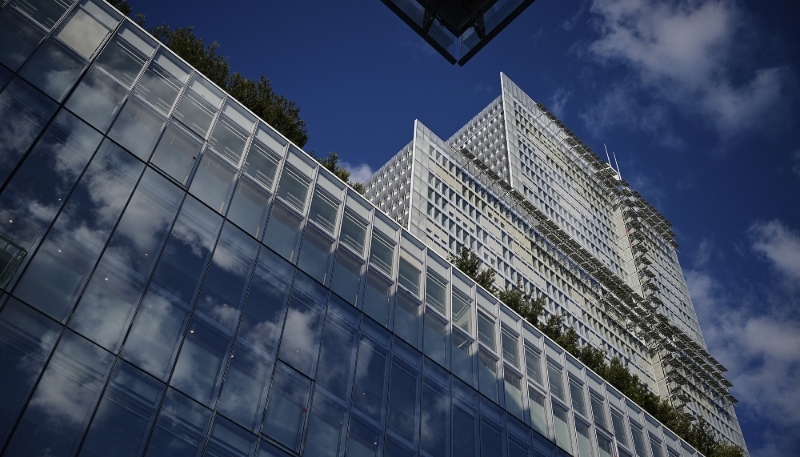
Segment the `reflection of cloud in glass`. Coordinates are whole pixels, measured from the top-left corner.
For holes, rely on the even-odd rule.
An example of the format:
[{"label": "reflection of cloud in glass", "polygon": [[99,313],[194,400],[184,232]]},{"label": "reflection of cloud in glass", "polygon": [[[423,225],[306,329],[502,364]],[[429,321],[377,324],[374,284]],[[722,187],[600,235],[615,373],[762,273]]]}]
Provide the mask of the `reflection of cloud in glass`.
[{"label": "reflection of cloud in glass", "polygon": [[0,95],[0,119],[4,119],[0,124],[0,182],[6,178],[14,168],[35,137],[41,130],[46,120],[55,108],[55,104],[22,80],[18,78],[12,81]]},{"label": "reflection of cloud in glass", "polygon": [[107,29],[82,10],[78,9],[74,15],[70,18],[57,34],[58,37],[77,51],[85,58],[89,59],[99,46],[108,32]]},{"label": "reflection of cloud in glass", "polygon": [[300,371],[309,374],[312,365],[317,342],[317,337],[320,320],[320,315],[318,311],[308,307],[294,299],[288,311],[281,342],[280,354],[281,358]]},{"label": "reflection of cloud in glass", "polygon": [[151,290],[145,298],[133,329],[125,345],[124,353],[127,358],[142,368],[160,378],[164,376],[176,342],[180,335],[186,311],[173,304],[165,297]]}]

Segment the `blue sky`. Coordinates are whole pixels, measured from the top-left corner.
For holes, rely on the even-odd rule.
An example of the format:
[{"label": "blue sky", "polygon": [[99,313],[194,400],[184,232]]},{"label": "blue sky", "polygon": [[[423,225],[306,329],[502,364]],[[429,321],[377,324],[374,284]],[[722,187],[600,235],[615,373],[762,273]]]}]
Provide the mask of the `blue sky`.
[{"label": "blue sky", "polygon": [[501,70],[534,99],[545,104],[595,151],[602,152],[604,142],[617,156],[622,175],[672,222],[680,247],[679,254],[710,352],[728,368],[734,395],[741,400],[736,409],[750,450],[755,457],[800,454],[800,213],[800,77],[800,4],[789,0],[745,1],[723,0],[538,0],[463,67],[451,66],[378,0],[225,2],[174,0],[170,2],[130,0],[135,12],[145,13],[149,27],[165,22],[173,26],[193,25],[198,36],[219,42],[233,69],[255,79],[260,73],[270,78],[276,91],[296,101],[308,126],[309,141],[305,148],[321,154],[336,150],[362,180],[410,141],[415,118],[445,139],[499,95]]}]

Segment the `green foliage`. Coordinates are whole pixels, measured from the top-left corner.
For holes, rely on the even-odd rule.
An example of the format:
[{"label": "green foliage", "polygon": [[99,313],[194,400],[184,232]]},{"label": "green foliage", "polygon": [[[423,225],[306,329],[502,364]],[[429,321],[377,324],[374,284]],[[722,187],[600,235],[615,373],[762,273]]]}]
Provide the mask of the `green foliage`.
[{"label": "green foliage", "polygon": [[129,5],[127,0],[108,0],[108,3],[119,11],[126,16],[130,16],[132,12],[132,7]]},{"label": "green foliage", "polygon": [[742,447],[726,442],[720,442],[715,449],[712,457],[744,457],[744,451]]},{"label": "green foliage", "polygon": [[504,303],[533,325],[538,327],[538,318],[543,312],[546,303],[544,297],[533,298],[533,291],[525,293],[520,282],[516,287],[506,289],[498,292],[497,297]]},{"label": "green foliage", "polygon": [[495,279],[495,271],[491,269],[480,270],[481,261],[479,257],[472,251],[466,247],[462,246],[456,255],[452,255],[448,256],[448,261],[450,262],[491,293],[497,293],[497,289],[494,285]]},{"label": "green foliage", "polygon": [[350,171],[339,165],[339,157],[337,153],[333,152],[329,152],[328,156],[324,158],[319,158],[312,151],[308,153],[319,162],[323,166],[336,175],[340,179],[351,186],[355,191],[363,195],[365,190],[365,189],[362,183],[354,182],[349,182]]}]

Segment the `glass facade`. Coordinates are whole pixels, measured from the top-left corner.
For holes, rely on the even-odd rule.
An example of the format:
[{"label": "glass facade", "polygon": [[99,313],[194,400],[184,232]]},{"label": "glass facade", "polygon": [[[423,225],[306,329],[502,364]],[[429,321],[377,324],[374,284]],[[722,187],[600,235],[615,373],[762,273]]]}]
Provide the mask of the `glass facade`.
[{"label": "glass facade", "polygon": [[[253,456],[558,456],[599,450],[614,455],[634,452],[617,428],[629,422],[638,453],[637,424],[654,422],[514,314],[286,140],[108,5],[96,0],[10,0],[0,12],[0,248],[0,455]],[[660,426],[648,428],[651,451],[657,443],[669,453],[693,451]],[[591,389],[577,412],[568,397],[573,382]],[[610,406],[614,434],[604,426]]]}]

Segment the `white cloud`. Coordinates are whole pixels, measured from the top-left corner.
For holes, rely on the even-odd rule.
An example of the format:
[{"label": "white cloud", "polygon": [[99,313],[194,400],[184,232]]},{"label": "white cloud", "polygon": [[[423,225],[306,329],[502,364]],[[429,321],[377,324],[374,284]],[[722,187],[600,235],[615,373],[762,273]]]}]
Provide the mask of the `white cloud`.
[{"label": "white cloud", "polygon": [[[738,131],[764,125],[775,117],[774,111],[782,102],[782,95],[786,88],[789,71],[783,67],[759,68],[743,82],[735,82],[732,75],[737,68],[736,55],[744,45],[742,41],[747,27],[746,15],[733,0],[594,0],[591,11],[599,17],[600,37],[589,45],[588,51],[605,63],[612,62],[620,63],[633,69],[638,88],[654,91],[658,97],[671,103],[680,111],[697,113],[713,125],[722,136],[730,136]],[[637,89],[625,86],[627,91]]]},{"label": "white cloud", "polygon": [[374,172],[368,164],[364,163],[357,165],[352,165],[343,161],[342,165],[346,170],[350,172],[349,182],[355,182],[364,183],[370,179]]},{"label": "white cloud", "polygon": [[778,220],[774,220],[766,223],[760,222],[751,226],[750,232],[753,238],[753,250],[768,259],[777,270],[789,279],[800,280],[800,234],[791,230]]},{"label": "white cloud", "polygon": [[559,119],[564,120],[565,116],[565,108],[566,104],[572,96],[572,92],[564,89],[558,88],[552,96],[551,110]]}]

